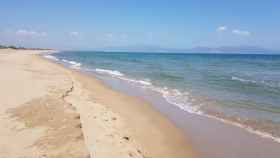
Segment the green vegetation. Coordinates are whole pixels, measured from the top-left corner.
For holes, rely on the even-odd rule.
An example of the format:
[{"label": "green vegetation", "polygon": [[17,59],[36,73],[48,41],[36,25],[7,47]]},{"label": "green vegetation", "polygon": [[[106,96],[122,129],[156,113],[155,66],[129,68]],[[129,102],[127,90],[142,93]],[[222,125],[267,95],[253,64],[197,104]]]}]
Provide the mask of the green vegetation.
[{"label": "green vegetation", "polygon": [[2,49],[7,48],[5,46],[1,45],[0,44],[0,49]]},{"label": "green vegetation", "polygon": [[0,49],[9,49],[7,48],[14,49],[26,49],[22,47],[17,47],[12,45],[8,46],[0,45]]},{"label": "green vegetation", "polygon": [[0,49],[18,49],[31,50],[52,50],[50,49],[36,48],[30,48],[20,47],[12,45],[8,46],[2,45],[0,43]]}]

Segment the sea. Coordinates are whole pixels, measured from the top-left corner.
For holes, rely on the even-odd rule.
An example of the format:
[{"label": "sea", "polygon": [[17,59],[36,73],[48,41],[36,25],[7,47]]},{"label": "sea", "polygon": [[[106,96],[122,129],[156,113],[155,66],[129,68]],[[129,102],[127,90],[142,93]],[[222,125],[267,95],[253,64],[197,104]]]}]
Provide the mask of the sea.
[{"label": "sea", "polygon": [[201,52],[193,53],[173,53],[133,52],[109,52],[87,51],[64,51],[57,53],[43,55],[47,58],[71,68],[90,73],[94,75],[122,81],[124,83],[145,91],[151,91],[156,93],[171,105],[184,112],[202,116],[210,119],[214,119],[243,128],[247,131],[274,141],[280,143],[280,55],[264,52],[262,54],[242,53],[227,53],[209,54]]}]

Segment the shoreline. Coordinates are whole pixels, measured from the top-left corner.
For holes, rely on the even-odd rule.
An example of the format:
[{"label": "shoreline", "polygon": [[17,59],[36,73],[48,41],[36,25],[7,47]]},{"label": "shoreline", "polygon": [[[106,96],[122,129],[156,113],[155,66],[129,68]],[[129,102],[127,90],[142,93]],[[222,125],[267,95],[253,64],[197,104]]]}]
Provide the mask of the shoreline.
[{"label": "shoreline", "polygon": [[[125,81],[118,78],[102,75],[85,70],[79,68],[82,63],[70,60],[62,60],[62,63],[59,59],[55,62],[52,60],[50,61],[73,71],[80,73],[90,78],[96,79],[107,87],[118,93],[138,99],[148,103],[152,108],[154,110],[158,111],[162,115],[169,120],[184,133],[184,137],[189,139],[197,154],[198,152],[201,157],[218,158],[229,157],[227,158],[242,157],[254,158],[264,154],[269,155],[269,157],[276,157],[280,154],[278,150],[279,144],[270,139],[264,138],[254,133],[249,132],[245,129],[230,123],[226,123],[220,120],[186,112],[181,110],[177,107],[168,102],[160,95],[144,88],[141,91],[141,88],[134,86],[129,86]],[[123,75],[116,71],[109,72],[115,75]],[[247,147],[256,144],[255,148]],[[215,132],[215,129],[219,129],[220,130]],[[80,66],[72,66],[79,64]],[[262,147],[264,144],[265,148]]]},{"label": "shoreline", "polygon": [[[71,157],[96,157],[102,158],[113,157],[117,158],[130,157],[142,158],[155,157],[169,158],[174,157],[178,158],[182,157],[198,157],[190,142],[185,137],[182,131],[161,114],[155,110],[146,102],[138,98],[125,95],[113,90],[98,80],[83,74],[74,70],[68,69],[59,64],[50,61],[40,56],[43,51],[4,50],[0,50],[0,55],[2,74],[7,77],[1,79],[1,85],[6,91],[0,93],[1,104],[6,105],[1,109],[0,118],[0,137],[2,138],[0,156],[5,156],[18,158],[24,156],[31,157],[69,157],[69,153]],[[13,135],[8,136],[1,131],[13,132]],[[7,129],[5,121],[12,126]],[[13,139],[14,134],[18,136]],[[13,144],[17,144],[15,148]]]},{"label": "shoreline", "polygon": [[[80,89],[86,90],[87,95],[91,95],[85,100],[91,100],[105,107],[107,111],[113,115],[112,120],[115,121],[119,120],[118,117],[120,118],[122,127],[118,127],[118,131],[110,132],[116,134],[108,134],[112,139],[117,135],[131,135],[122,137],[126,140],[132,141],[137,151],[133,153],[133,157],[138,157],[137,154],[140,154],[139,157],[166,157],[166,158],[173,157],[199,157],[197,152],[193,148],[189,141],[180,129],[179,129],[170,121],[147,102],[137,97],[129,96],[123,93],[114,90],[103,82],[95,78],[94,76],[85,74],[77,70],[65,67],[59,63],[54,63],[70,72],[72,76],[72,80],[77,80],[73,83],[82,83],[78,86],[84,87]],[[82,113],[87,113],[87,115],[100,115],[90,110],[92,109],[77,106],[76,108]],[[86,122],[94,122],[96,118],[85,118]],[[106,115],[103,123],[111,120]],[[40,56],[38,57],[49,62],[53,62]],[[111,153],[113,157],[118,157],[115,153]],[[94,143],[90,141],[87,143],[94,146]],[[88,129],[93,132],[94,132],[94,129]],[[97,124],[102,124],[102,122],[97,122]],[[81,114],[82,123],[83,122],[83,118]],[[104,155],[109,153],[100,153]],[[98,105],[90,105],[94,107]],[[123,132],[126,134],[119,134]],[[110,95],[110,101],[108,98]],[[111,148],[108,145],[107,148]],[[102,150],[101,148],[96,150]],[[98,153],[94,154],[98,156]],[[109,157],[107,155],[103,157]],[[129,154],[131,158],[131,154]]]},{"label": "shoreline", "polygon": [[[125,75],[118,71],[102,69],[97,69],[94,71],[96,71],[101,74],[105,74],[114,78],[125,81],[141,85],[140,88],[144,87],[159,94],[169,103],[184,111],[189,113],[194,114],[211,119],[214,119],[222,122],[226,124],[232,125],[236,127],[241,128],[250,133],[258,136],[264,138],[269,139],[275,142],[280,143],[280,137],[272,131],[269,129],[264,128],[264,125],[256,125],[256,123],[251,120],[240,120],[237,118],[231,118],[221,113],[218,113],[203,111],[196,108],[195,107],[185,106],[179,103],[173,102],[175,101],[170,101],[168,97],[165,96],[168,91],[166,91],[162,88],[153,86],[150,82],[145,81],[141,80],[133,80],[135,79],[125,77]],[[75,69],[79,70],[81,63],[79,63],[75,61],[69,61],[64,59],[60,62],[56,57],[47,55],[48,56],[43,56],[46,58],[52,60],[59,63],[67,68],[71,69]],[[97,73],[88,72],[85,70],[80,69],[82,73],[84,72],[89,73],[91,77],[96,77]],[[67,63],[71,65],[69,66],[63,65]]]},{"label": "shoreline", "polygon": [[[95,70],[102,73],[115,75],[113,77],[109,75],[101,75],[98,73],[94,73],[89,70],[78,67],[73,67],[73,65],[82,64],[70,59],[67,60],[64,58],[57,60],[59,64],[69,69],[80,72],[89,76],[89,77],[96,78],[101,81],[108,87],[125,95],[135,97],[149,103],[152,108],[158,111],[184,132],[186,138],[190,139],[197,152],[204,157],[211,157],[220,158],[227,157],[231,158],[238,157],[259,157],[259,155],[267,154],[270,157],[276,157],[280,154],[278,150],[280,144],[271,139],[263,138],[258,134],[250,132],[240,126],[229,123],[216,118],[210,118],[207,116],[203,116],[186,112],[181,110],[176,106],[169,102],[159,94],[144,88],[140,88],[132,84],[128,84],[127,80],[122,72],[103,69]],[[248,147],[255,144],[259,144],[255,147],[260,149],[256,151],[254,148]],[[133,80],[133,82],[139,82],[139,80]],[[218,128],[220,131],[213,132]],[[264,149],[259,147],[266,146]],[[229,145],[226,141],[230,141]],[[147,85],[146,81],[144,84]]]},{"label": "shoreline", "polygon": [[111,86],[115,90],[119,91],[128,95],[140,98],[149,102],[152,106],[175,124],[179,128],[183,130],[186,136],[186,137],[190,139],[194,147],[201,157],[214,158],[222,158],[226,157],[230,158],[241,157],[253,158],[260,157],[258,158],[266,157],[277,158],[280,153],[279,148],[280,147],[279,143],[275,142],[270,139],[263,138],[258,135],[248,132],[242,128],[225,123],[216,119],[201,116],[196,114],[192,114],[181,110],[167,102],[159,94],[151,92],[132,86],[128,84],[122,83],[123,81],[117,79],[113,79],[109,77],[106,78],[102,77],[106,84]]}]

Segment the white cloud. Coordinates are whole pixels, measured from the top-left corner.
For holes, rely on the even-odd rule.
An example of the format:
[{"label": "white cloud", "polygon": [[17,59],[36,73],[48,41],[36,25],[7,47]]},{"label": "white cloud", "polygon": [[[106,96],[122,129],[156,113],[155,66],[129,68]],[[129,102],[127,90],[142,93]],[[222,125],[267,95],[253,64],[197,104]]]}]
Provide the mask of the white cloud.
[{"label": "white cloud", "polygon": [[[246,30],[233,29],[231,32],[236,35],[245,36],[250,36],[251,34],[252,33]],[[228,30],[229,30],[227,26],[223,25],[225,26],[221,26],[217,27],[216,31],[219,32],[224,32]]]},{"label": "white cloud", "polygon": [[244,30],[233,29],[235,30],[232,30],[232,33],[238,35],[245,36],[249,36],[252,34],[248,31]]},{"label": "white cloud", "polygon": [[74,32],[70,32],[69,35],[72,37],[76,37],[80,35],[80,33],[78,32],[72,31]]},{"label": "white cloud", "polygon": [[227,26],[219,26],[216,30],[216,31],[221,32],[223,32],[227,30]]},{"label": "white cloud", "polygon": [[20,36],[29,37],[43,37],[47,36],[47,33],[45,32],[40,32],[28,30],[21,29],[17,31],[16,30],[16,35]]}]

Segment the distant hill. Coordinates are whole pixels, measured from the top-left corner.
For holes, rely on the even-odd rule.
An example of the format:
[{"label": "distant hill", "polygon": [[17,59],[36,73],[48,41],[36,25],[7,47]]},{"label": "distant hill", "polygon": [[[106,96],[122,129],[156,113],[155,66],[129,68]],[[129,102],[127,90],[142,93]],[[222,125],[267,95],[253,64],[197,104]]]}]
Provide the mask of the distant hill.
[{"label": "distant hill", "polygon": [[187,49],[167,48],[155,46],[128,46],[126,47],[109,47],[99,50],[106,51],[113,51],[117,52],[121,51],[134,52],[152,52],[171,53],[241,53],[256,54],[266,52],[277,52],[275,51],[260,47],[254,46],[233,46],[213,47],[203,47],[203,46],[192,48]]},{"label": "distant hill", "polygon": [[209,47],[196,47],[189,50],[189,51],[196,52],[202,52],[219,53],[256,53],[267,52],[271,52],[272,50],[267,49],[259,47],[253,46],[224,46],[222,47],[215,47],[217,48]]}]

